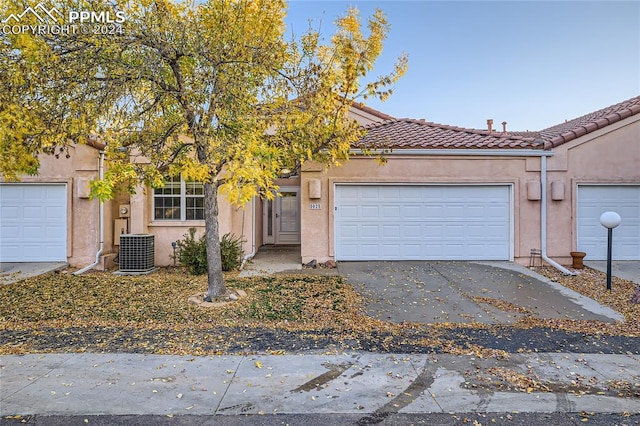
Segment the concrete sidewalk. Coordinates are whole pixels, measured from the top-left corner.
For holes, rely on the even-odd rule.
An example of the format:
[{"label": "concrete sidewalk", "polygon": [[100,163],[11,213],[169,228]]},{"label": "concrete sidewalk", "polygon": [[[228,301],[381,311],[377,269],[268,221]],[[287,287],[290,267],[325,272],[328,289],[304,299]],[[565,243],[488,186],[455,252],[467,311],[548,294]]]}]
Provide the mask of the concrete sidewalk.
[{"label": "concrete sidewalk", "polygon": [[481,359],[471,356],[356,353],[336,355],[302,354],[290,355],[220,356],[195,357],[191,356],[124,354],[86,354],[36,354],[0,357],[0,413],[3,418],[14,415],[61,416],[158,415],[171,417],[184,415],[319,414],[350,414],[374,418],[383,414],[500,412],[537,413],[640,413],[640,354],[613,355],[561,353],[514,354],[507,360]]}]

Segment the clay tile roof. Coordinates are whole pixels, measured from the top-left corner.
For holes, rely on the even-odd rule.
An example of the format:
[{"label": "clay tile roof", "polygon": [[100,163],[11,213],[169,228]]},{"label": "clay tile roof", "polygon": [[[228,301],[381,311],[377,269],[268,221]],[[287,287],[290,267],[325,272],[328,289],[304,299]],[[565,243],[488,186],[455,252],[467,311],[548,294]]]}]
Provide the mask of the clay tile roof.
[{"label": "clay tile roof", "polygon": [[527,137],[498,132],[490,132],[486,130],[468,129],[412,119],[394,119],[365,126],[368,132],[355,146],[365,148],[417,149],[543,149],[543,144],[534,137]]},{"label": "clay tile roof", "polygon": [[607,126],[636,114],[640,114],[640,96],[630,99],[583,116],[558,125],[553,126],[539,132],[540,137],[544,140],[544,149],[551,149],[565,143]]}]

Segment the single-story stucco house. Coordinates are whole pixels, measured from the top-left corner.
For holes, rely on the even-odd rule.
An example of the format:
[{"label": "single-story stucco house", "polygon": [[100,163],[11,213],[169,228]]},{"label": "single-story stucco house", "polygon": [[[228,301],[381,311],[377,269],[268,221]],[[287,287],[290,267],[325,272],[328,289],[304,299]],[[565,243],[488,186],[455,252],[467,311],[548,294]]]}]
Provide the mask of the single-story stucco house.
[{"label": "single-story stucco house", "polygon": [[[606,230],[598,223],[601,212],[615,210],[622,216],[622,224],[615,230],[614,259],[640,260],[640,97],[636,97],[539,132],[510,132],[493,128],[490,119],[486,130],[466,129],[419,120],[394,118],[362,105],[354,105],[351,115],[369,130],[361,143],[375,141],[391,148],[383,165],[353,148],[353,156],[344,166],[328,168],[306,162],[299,176],[279,181],[280,193],[272,202],[256,198],[240,209],[220,200],[220,234],[231,232],[245,239],[245,253],[252,256],[261,246],[271,244],[300,245],[301,261],[414,260],[509,260],[529,264],[532,249],[541,250],[543,258],[552,263],[570,264],[572,251],[585,251],[589,260],[606,258]],[[99,150],[86,145],[72,147],[70,158],[42,157],[39,176],[25,176],[20,183],[0,182],[0,262],[65,261],[78,268],[93,262],[100,243],[99,202],[88,198],[88,182],[99,175]],[[98,267],[107,266],[118,250],[119,234],[153,234],[155,265],[172,265],[172,242],[182,238],[192,226],[204,231],[202,185],[177,179],[161,189],[138,191],[134,196],[124,195],[104,204],[103,256]]]}]

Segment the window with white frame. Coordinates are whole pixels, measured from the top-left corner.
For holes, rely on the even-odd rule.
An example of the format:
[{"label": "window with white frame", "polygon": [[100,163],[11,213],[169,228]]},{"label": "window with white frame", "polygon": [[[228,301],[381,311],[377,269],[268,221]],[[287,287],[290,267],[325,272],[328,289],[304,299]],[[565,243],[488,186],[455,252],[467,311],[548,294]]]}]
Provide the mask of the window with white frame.
[{"label": "window with white frame", "polygon": [[204,187],[203,183],[199,182],[186,181],[179,177],[175,177],[165,181],[165,187],[154,189],[153,204],[154,220],[204,220]]}]

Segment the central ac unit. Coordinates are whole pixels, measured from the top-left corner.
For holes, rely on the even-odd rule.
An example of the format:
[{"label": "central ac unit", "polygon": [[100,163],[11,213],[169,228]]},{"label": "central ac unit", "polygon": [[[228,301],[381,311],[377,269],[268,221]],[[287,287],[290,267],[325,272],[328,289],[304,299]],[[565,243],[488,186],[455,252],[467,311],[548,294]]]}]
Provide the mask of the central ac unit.
[{"label": "central ac unit", "polygon": [[150,234],[120,234],[119,259],[119,266],[120,272],[148,272],[154,269],[154,235]]}]

